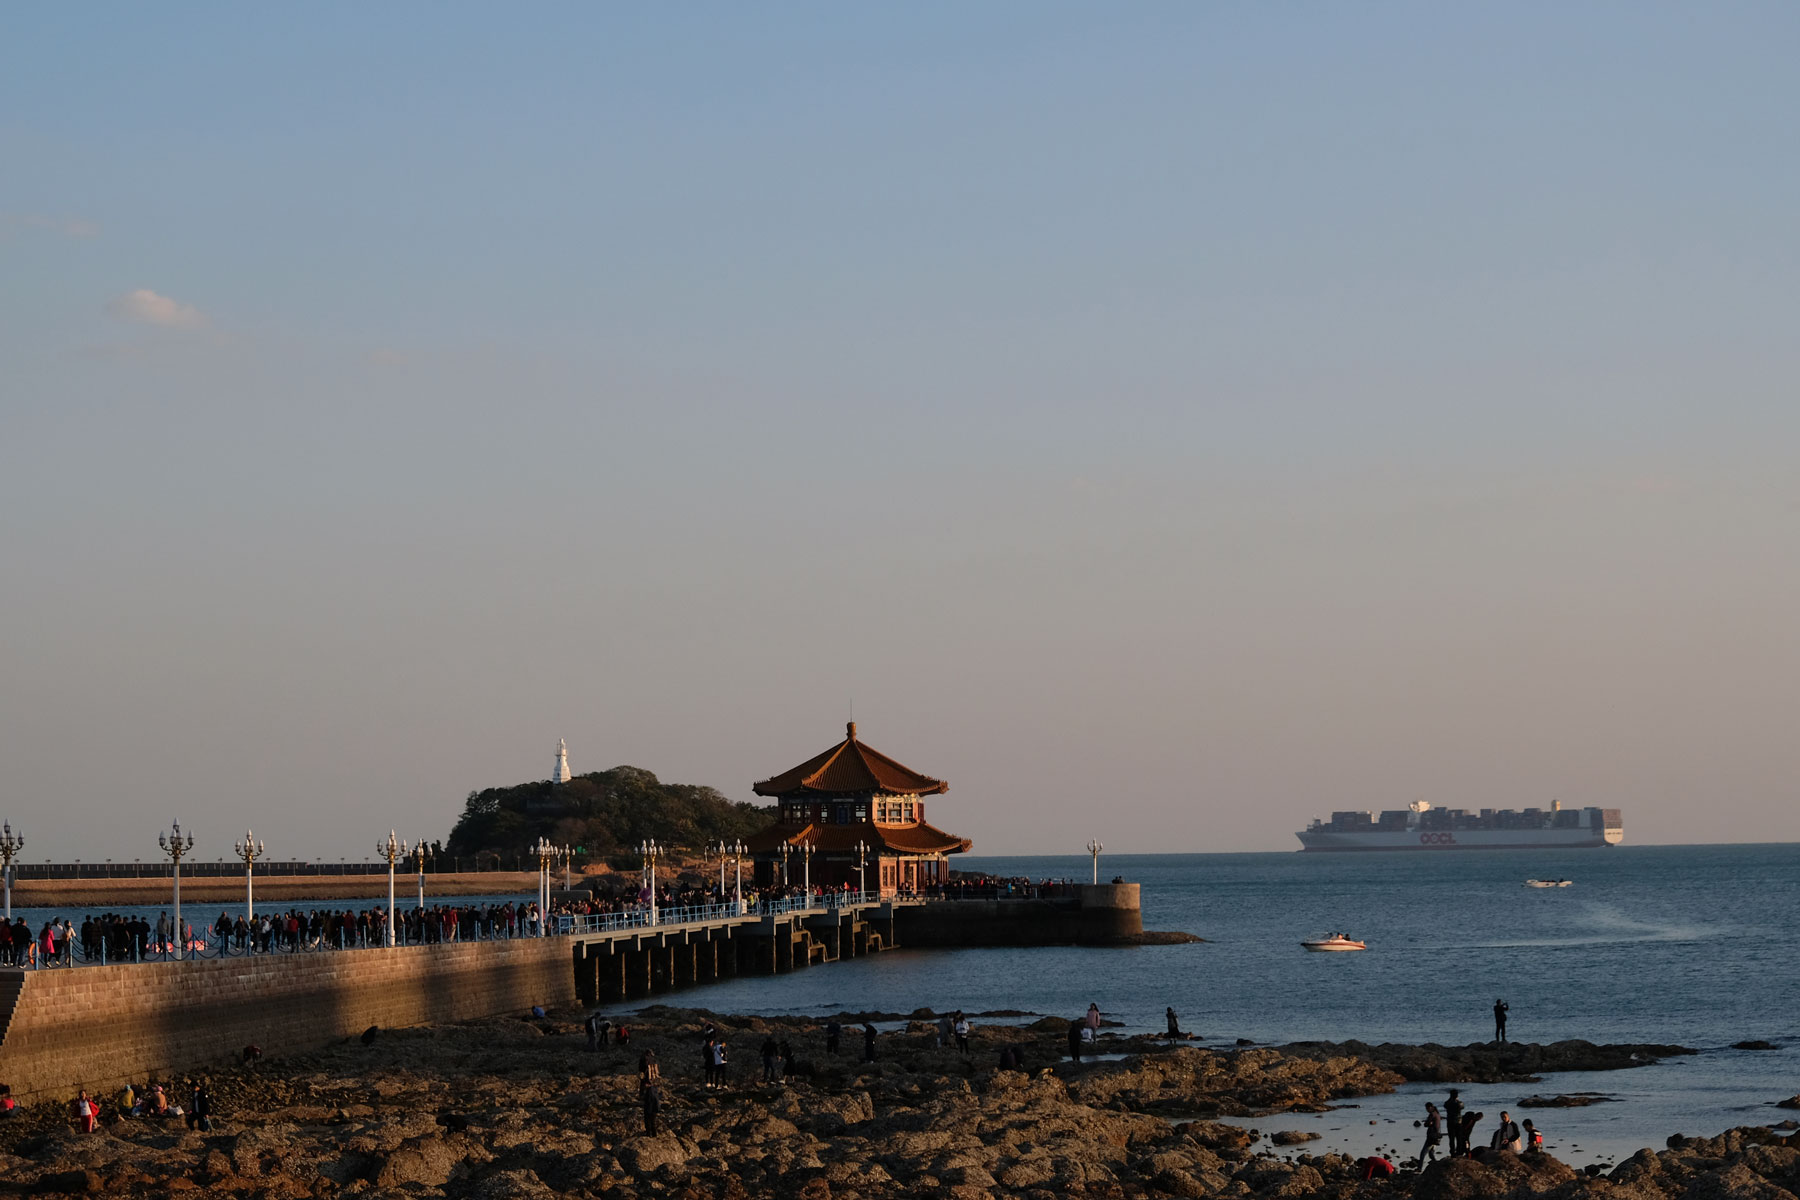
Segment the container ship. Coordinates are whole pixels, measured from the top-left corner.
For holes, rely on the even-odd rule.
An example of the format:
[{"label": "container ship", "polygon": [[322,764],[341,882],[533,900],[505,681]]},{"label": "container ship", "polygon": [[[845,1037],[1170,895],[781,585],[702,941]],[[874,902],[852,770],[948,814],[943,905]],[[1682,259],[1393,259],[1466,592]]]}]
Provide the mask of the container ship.
[{"label": "container ship", "polygon": [[1406,809],[1379,812],[1335,811],[1329,821],[1317,819],[1297,835],[1305,851],[1595,848],[1619,844],[1623,839],[1621,809],[1565,808],[1559,800],[1547,808],[1469,810],[1437,807],[1419,800]]}]

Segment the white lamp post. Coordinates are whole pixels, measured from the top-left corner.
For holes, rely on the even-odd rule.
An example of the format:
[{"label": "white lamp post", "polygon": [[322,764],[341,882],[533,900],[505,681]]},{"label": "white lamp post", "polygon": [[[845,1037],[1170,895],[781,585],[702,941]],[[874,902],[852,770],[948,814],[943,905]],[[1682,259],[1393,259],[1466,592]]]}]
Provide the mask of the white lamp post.
[{"label": "white lamp post", "polygon": [[388,864],[388,900],[386,926],[386,943],[389,948],[394,947],[396,938],[395,883],[395,863],[409,852],[405,840],[398,840],[393,829],[385,841],[377,841],[376,853],[385,858]]},{"label": "white lamp post", "polygon": [[246,923],[254,919],[253,898],[253,862],[265,855],[264,844],[254,839],[252,832],[247,829],[245,839],[240,843],[234,845],[235,854],[245,863],[246,903]]},{"label": "white lamp post", "polygon": [[563,861],[565,878],[565,892],[572,890],[572,848],[566,844],[560,849]]},{"label": "white lamp post", "polygon": [[723,902],[725,891],[725,866],[730,850],[729,844],[721,840],[708,849],[716,850],[720,857],[718,894],[721,902]]},{"label": "white lamp post", "polygon": [[654,840],[650,839],[641,843],[639,848],[645,863],[644,869],[647,889],[649,897],[649,924],[653,926],[658,924],[656,861],[663,851]]},{"label": "white lamp post", "polygon": [[1098,884],[1098,858],[1104,847],[1096,840],[1091,839],[1086,847],[1092,857],[1093,871],[1092,879],[1094,884]]},{"label": "white lamp post", "polygon": [[744,912],[744,905],[742,889],[742,861],[747,846],[739,839],[731,847],[735,869],[735,885],[734,896],[737,910],[740,915]]},{"label": "white lamp post", "polygon": [[180,875],[179,871],[181,859],[194,848],[195,840],[191,834],[183,835],[178,822],[174,821],[170,834],[158,834],[159,845],[171,858],[173,865],[174,936],[181,941],[181,950],[177,957],[184,956],[186,948],[186,939],[182,931],[180,896]]},{"label": "white lamp post", "polygon": [[558,848],[549,842],[547,838],[541,836],[535,850],[539,863],[540,870],[539,889],[539,913],[540,935],[547,935],[550,891],[550,869],[557,856]]},{"label": "white lamp post", "polygon": [[866,854],[869,847],[865,841],[859,840],[856,846],[858,855],[859,893],[859,901],[866,896],[866,880],[865,876]]},{"label": "white lamp post", "polygon": [[427,855],[427,844],[423,838],[416,840],[413,847],[413,855],[417,879],[417,907],[422,910],[425,906],[425,882]]},{"label": "white lamp post", "polygon": [[792,848],[788,842],[784,840],[778,848],[781,861],[781,884],[784,888],[788,886],[789,881],[788,872],[788,859]]},{"label": "white lamp post", "polygon": [[803,858],[803,884],[807,908],[812,907],[812,895],[810,887],[810,861],[814,848],[814,843],[808,838],[800,844],[799,849]]},{"label": "white lamp post", "polygon": [[4,905],[5,917],[10,921],[12,916],[11,901],[11,889],[13,866],[13,861],[25,843],[22,835],[15,835],[7,822],[0,829],[0,861],[0,874],[4,880]]}]

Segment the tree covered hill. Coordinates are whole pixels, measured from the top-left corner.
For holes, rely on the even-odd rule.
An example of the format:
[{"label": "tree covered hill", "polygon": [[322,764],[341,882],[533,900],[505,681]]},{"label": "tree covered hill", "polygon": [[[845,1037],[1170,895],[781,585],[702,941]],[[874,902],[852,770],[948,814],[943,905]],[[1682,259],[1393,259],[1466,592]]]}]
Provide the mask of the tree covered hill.
[{"label": "tree covered hill", "polygon": [[649,838],[673,850],[700,851],[710,842],[739,840],[764,828],[774,820],[776,807],[730,801],[713,787],[663,783],[650,771],[631,766],[577,776],[561,785],[546,780],[470,793],[444,852],[461,856],[497,855],[508,858],[525,852],[542,837],[577,849],[577,859],[601,859],[625,853]]}]

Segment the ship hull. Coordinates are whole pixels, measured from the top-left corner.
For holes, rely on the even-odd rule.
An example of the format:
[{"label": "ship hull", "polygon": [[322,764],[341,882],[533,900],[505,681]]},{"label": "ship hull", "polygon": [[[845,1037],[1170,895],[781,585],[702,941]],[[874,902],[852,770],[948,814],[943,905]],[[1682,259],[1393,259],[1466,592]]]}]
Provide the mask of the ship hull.
[{"label": "ship hull", "polygon": [[1412,851],[1511,850],[1601,848],[1622,841],[1622,830],[1608,830],[1603,834],[1593,829],[1518,830],[1467,829],[1435,831],[1405,830],[1332,831],[1326,830],[1297,832],[1303,851],[1343,852],[1354,851]]}]

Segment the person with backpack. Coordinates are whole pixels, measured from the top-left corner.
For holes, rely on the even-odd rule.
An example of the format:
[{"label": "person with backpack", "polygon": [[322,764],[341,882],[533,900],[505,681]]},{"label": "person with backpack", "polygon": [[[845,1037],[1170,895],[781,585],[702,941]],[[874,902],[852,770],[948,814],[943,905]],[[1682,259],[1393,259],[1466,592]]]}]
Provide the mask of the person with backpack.
[{"label": "person with backpack", "polygon": [[1524,1143],[1526,1152],[1542,1152],[1544,1147],[1543,1135],[1535,1126],[1531,1119],[1526,1119],[1523,1123]]}]

